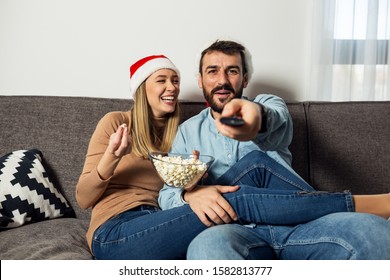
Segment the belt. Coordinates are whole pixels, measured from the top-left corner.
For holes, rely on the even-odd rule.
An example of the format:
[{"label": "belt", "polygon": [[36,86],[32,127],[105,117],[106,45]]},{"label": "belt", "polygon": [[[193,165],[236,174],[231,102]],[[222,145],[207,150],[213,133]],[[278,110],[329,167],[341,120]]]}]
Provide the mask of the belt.
[{"label": "belt", "polygon": [[159,208],[154,206],[148,205],[142,205],[138,206],[134,208],[130,209],[130,211],[137,211],[150,210],[155,211],[159,210]]}]

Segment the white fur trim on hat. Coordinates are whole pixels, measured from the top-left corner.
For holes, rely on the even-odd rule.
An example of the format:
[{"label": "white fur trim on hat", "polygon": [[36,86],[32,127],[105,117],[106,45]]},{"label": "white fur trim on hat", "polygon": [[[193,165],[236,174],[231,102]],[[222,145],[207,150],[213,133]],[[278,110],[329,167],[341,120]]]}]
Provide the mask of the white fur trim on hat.
[{"label": "white fur trim on hat", "polygon": [[157,71],[161,69],[170,69],[176,72],[176,73],[180,78],[180,73],[176,66],[164,55],[151,55],[153,56],[148,56],[141,59],[134,63],[130,68],[130,92],[133,97],[138,87],[152,74]]}]

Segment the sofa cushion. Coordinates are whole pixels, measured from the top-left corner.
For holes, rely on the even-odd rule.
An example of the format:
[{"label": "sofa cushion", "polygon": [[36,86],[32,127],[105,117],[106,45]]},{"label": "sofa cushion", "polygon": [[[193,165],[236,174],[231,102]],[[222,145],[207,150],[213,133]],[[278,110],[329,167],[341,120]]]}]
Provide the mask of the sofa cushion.
[{"label": "sofa cushion", "polygon": [[297,102],[290,102],[287,103],[289,111],[293,120],[293,137],[292,142],[289,148],[292,154],[292,164],[293,168],[301,177],[307,181],[309,181],[309,177],[308,158],[309,158],[307,146],[308,139],[307,132],[307,125],[305,115],[305,109],[303,103]]},{"label": "sofa cushion", "polygon": [[73,211],[61,193],[55,188],[46,171],[42,163],[42,154],[39,150],[33,149],[31,150],[19,150],[8,154],[0,158],[0,230],[22,226],[26,223],[31,223],[64,216],[71,216]]},{"label": "sofa cushion", "polygon": [[43,222],[27,224],[21,227],[15,228],[11,230],[2,231],[0,239],[0,260],[67,260],[71,259],[76,260],[92,260],[93,258],[89,250],[85,236],[89,221],[73,218],[49,219]]},{"label": "sofa cushion", "polygon": [[390,128],[390,102],[368,102],[312,102],[306,104],[308,125],[310,181],[314,187],[320,190],[335,191],[349,190],[356,194],[388,193],[390,189],[390,180],[389,171],[390,161],[389,150]]}]

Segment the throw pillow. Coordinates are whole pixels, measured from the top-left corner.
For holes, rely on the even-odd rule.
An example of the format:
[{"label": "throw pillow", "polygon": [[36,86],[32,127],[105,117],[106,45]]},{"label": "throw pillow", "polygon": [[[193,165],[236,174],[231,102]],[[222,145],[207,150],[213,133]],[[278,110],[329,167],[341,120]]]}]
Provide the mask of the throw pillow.
[{"label": "throw pillow", "polygon": [[37,222],[47,219],[72,216],[73,210],[60,192],[54,186],[47,173],[42,163],[42,152],[36,149],[30,150],[19,150],[8,154],[0,158],[0,230],[22,226],[23,224]]}]

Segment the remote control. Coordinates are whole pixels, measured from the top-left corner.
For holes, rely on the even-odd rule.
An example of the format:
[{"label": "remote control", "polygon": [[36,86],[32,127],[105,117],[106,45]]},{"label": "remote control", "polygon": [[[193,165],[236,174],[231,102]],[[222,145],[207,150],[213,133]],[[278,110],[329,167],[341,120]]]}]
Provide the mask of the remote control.
[{"label": "remote control", "polygon": [[244,125],[244,120],[236,117],[222,117],[220,120],[223,124],[231,126],[235,126],[236,127]]}]

